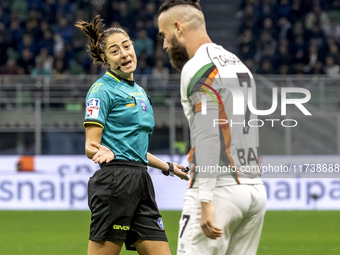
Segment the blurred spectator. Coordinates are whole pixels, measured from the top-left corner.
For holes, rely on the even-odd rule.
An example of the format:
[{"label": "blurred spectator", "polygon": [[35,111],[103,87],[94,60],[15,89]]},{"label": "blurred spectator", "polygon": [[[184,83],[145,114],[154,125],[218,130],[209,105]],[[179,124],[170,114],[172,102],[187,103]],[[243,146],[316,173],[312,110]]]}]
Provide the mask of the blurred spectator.
[{"label": "blurred spectator", "polygon": [[136,19],[135,24],[131,30],[131,34],[130,32],[132,38],[134,38],[134,39],[138,37],[138,32],[144,29],[145,29],[145,24],[144,20],[140,19]]},{"label": "blurred spectator", "polygon": [[277,47],[277,42],[273,39],[272,34],[266,31],[262,31],[261,34],[260,41],[259,39],[259,44],[257,52],[259,54],[258,58],[266,57],[271,58],[273,57]]},{"label": "blurred spectator", "polygon": [[34,56],[37,52],[37,47],[36,43],[35,43],[32,35],[27,33],[25,33],[22,38],[22,40],[18,45],[18,53],[21,54],[22,54],[23,50],[26,49],[30,50],[30,51]]},{"label": "blurred spectator", "polygon": [[155,67],[153,67],[151,73],[152,81],[155,86],[153,87],[156,89],[166,89],[169,79],[169,69],[166,67],[164,65],[163,59],[159,58],[155,60]]},{"label": "blurred spectator", "polygon": [[319,59],[311,70],[311,72],[309,73],[316,75],[320,75],[324,74],[323,65],[323,64]]},{"label": "blurred spectator", "polygon": [[154,20],[157,16],[157,10],[154,2],[149,1],[149,2],[146,3],[145,8],[145,20],[150,21],[154,21]]},{"label": "blurred spectator", "polygon": [[[295,63],[294,65],[294,69],[293,74],[296,75],[304,75],[305,73],[304,68],[304,64],[302,63]],[[297,82],[299,82],[298,80]]]},{"label": "blurred spectator", "polygon": [[117,10],[118,12],[116,16],[112,17],[113,18],[112,22],[114,21],[118,22],[120,26],[127,29],[128,31],[131,30],[131,24],[134,24],[135,17],[133,17],[129,11],[129,9],[127,1],[118,1],[117,5],[118,9]]},{"label": "blurred spectator", "polygon": [[66,17],[70,20],[74,15],[76,10],[76,6],[75,5],[72,1],[66,0],[59,0],[55,2],[57,4],[55,5],[56,11],[56,16],[58,21],[61,18]]},{"label": "blurred spectator", "polygon": [[263,25],[262,32],[266,32],[270,34],[273,38],[273,39],[277,38],[277,29],[278,28],[274,27],[274,24],[272,18],[268,17],[263,20]]},{"label": "blurred spectator", "polygon": [[320,25],[316,24],[310,32],[309,38],[310,40],[312,39],[316,39],[317,43],[319,47],[322,47],[323,44],[324,46],[325,40],[324,32],[321,29]]},{"label": "blurred spectator", "polygon": [[256,71],[255,68],[255,64],[253,59],[246,59],[243,61],[244,63],[251,72],[255,72]]},{"label": "blurred spectator", "polygon": [[279,41],[281,39],[287,39],[288,37],[288,31],[292,30],[291,29],[291,23],[285,18],[283,17],[279,19],[278,22],[279,33],[278,37]]},{"label": "blurred spectator", "polygon": [[[93,8],[99,13],[103,12],[103,11],[105,7],[105,0],[91,0],[92,8]],[[78,18],[77,20],[79,20]],[[82,18],[81,20],[83,20]],[[77,11],[78,13],[78,10]]]},{"label": "blurred spectator", "polygon": [[260,61],[260,63],[257,73],[264,75],[273,74],[274,72],[274,71],[271,60],[268,58],[262,58]]},{"label": "blurred spectator", "polygon": [[10,22],[9,16],[7,12],[6,13],[5,9],[2,9],[0,5],[0,23],[1,23],[6,27],[8,27]]},{"label": "blurred spectator", "polygon": [[105,5],[105,10],[104,8],[106,18],[104,19],[109,23],[107,24],[112,24],[113,22],[118,20],[119,10],[119,5],[118,1],[107,1]]},{"label": "blurred spectator", "polygon": [[305,13],[305,8],[304,10],[302,0],[293,0],[292,3],[292,5],[291,14],[289,18],[290,22],[294,23],[303,17]]},{"label": "blurred spectator", "polygon": [[305,57],[305,52],[306,46],[305,48],[305,43],[304,39],[302,35],[298,35],[297,37],[296,35],[295,41],[292,48],[294,57],[294,63],[304,63]]},{"label": "blurred spectator", "polygon": [[332,56],[336,65],[340,65],[340,55],[339,48],[337,44],[331,44],[329,48],[330,57],[331,56]]},{"label": "blurred spectator", "polygon": [[261,10],[259,16],[259,21],[263,22],[263,20],[265,20],[267,18],[273,19],[274,18],[274,14],[273,3],[272,5],[271,1],[263,1],[262,5],[261,6]]},{"label": "blurred spectator", "polygon": [[8,59],[5,65],[0,67],[0,73],[6,75],[15,75],[24,74],[24,72],[23,68],[22,68],[16,64],[16,61],[17,60],[9,58],[11,59]]},{"label": "blurred spectator", "polygon": [[278,45],[278,50],[276,55],[275,62],[274,62],[277,69],[276,73],[281,74],[287,74],[291,73],[291,66],[293,62],[293,60],[291,52],[289,50],[288,45],[288,41],[284,39],[282,41],[281,39],[279,46]]},{"label": "blurred spectator", "polygon": [[19,19],[18,19],[14,17],[12,18],[11,18],[9,30],[10,36],[10,43],[15,50],[18,48],[17,46],[20,41],[21,43],[23,32],[23,31],[21,27]]},{"label": "blurred spectator", "polygon": [[28,10],[40,10],[44,2],[44,0],[30,0],[28,1],[27,2],[28,6]]},{"label": "blurred spectator", "polygon": [[332,0],[330,4],[330,7],[328,8],[328,12],[327,12],[330,19],[333,18],[335,18],[338,24],[339,22],[340,24],[340,0]]},{"label": "blurred spectator", "polygon": [[147,20],[145,23],[145,29],[147,33],[148,37],[150,37],[152,40],[154,44],[155,44],[157,40],[158,30],[155,26],[155,24],[153,20]]},{"label": "blurred spectator", "polygon": [[65,49],[65,42],[61,35],[59,34],[54,34],[54,38],[52,39],[54,39],[53,50],[54,54],[58,54],[59,52],[63,52]]},{"label": "blurred spectator", "polygon": [[39,39],[39,41],[41,40],[46,32],[51,32],[51,29],[49,24],[47,20],[46,19],[42,19],[39,25],[39,29],[40,29],[39,33],[40,35],[38,39]]},{"label": "blurred spectator", "polygon": [[243,16],[241,19],[243,21],[240,26],[239,29],[239,34],[241,34],[245,31],[247,30],[251,30],[255,38],[257,37],[260,31],[259,32],[259,28],[257,25],[257,20],[255,16],[254,15],[253,6],[249,4],[249,5],[246,6]]},{"label": "blurred spectator", "polygon": [[56,20],[57,8],[56,4],[56,0],[45,0],[44,4],[42,6],[42,13],[43,15],[47,20],[49,24],[54,24]]},{"label": "blurred spectator", "polygon": [[59,18],[58,23],[55,28],[55,34],[61,35],[60,36],[64,42],[69,43],[71,42],[73,33],[73,28],[69,23],[69,19],[65,16],[63,16]]},{"label": "blurred spectator", "polygon": [[24,0],[11,0],[10,3],[11,12],[11,16],[14,16],[18,18],[22,21],[23,21],[26,19],[28,11],[27,4],[28,1]]},{"label": "blurred spectator", "polygon": [[[68,64],[67,60],[68,58],[67,53],[66,55],[65,50],[59,50],[61,51],[56,51],[54,55],[54,67],[57,62],[61,62],[64,64],[59,64],[60,68],[62,66],[63,68],[58,70],[63,70],[63,71],[67,69],[68,69]],[[67,58],[65,57],[67,56]]]},{"label": "blurred spectator", "polygon": [[314,68],[319,59],[319,54],[317,45],[313,45],[313,44],[309,46],[308,53],[306,57],[306,61],[305,70],[306,73],[310,73]]},{"label": "blurred spectator", "polygon": [[40,39],[42,37],[42,33],[40,27],[40,23],[41,17],[40,13],[35,10],[30,10],[27,20],[25,22],[25,33],[31,34],[31,35],[35,41]]},{"label": "blurred spectator", "polygon": [[137,67],[134,73],[137,75],[146,75],[148,76],[152,74],[150,66],[148,66],[148,65],[145,58],[139,58],[137,63]]},{"label": "blurred spectator", "polygon": [[307,14],[305,21],[305,25],[307,29],[312,30],[315,25],[319,25],[324,32],[329,24],[329,19],[327,13],[320,8],[322,7],[318,4],[316,4],[313,6],[313,10]]},{"label": "blurred spectator", "polygon": [[52,55],[54,54],[54,40],[52,32],[47,30],[43,33],[43,37],[38,43],[40,50],[41,48],[45,48],[47,49],[49,54]]},{"label": "blurred spectator", "polygon": [[68,73],[67,68],[65,63],[62,59],[58,58],[59,59],[55,59],[53,67],[54,69],[53,74],[57,75],[64,74]]},{"label": "blurred spectator", "polygon": [[279,3],[277,4],[276,11],[278,18],[282,18],[283,17],[289,20],[290,16],[291,16],[292,8],[291,4],[290,4],[289,0],[279,0]]},{"label": "blurred spectator", "polygon": [[30,49],[26,48],[24,50],[23,48],[21,55],[18,60],[18,65],[22,67],[24,69],[24,73],[26,74],[30,74],[35,65],[34,56]]},{"label": "blurred spectator", "polygon": [[49,70],[43,67],[43,64],[40,62],[38,62],[32,70],[31,73],[31,75],[33,78],[37,78],[38,76],[45,75],[49,75],[51,74],[51,70]]},{"label": "blurred spectator", "polygon": [[252,31],[250,29],[246,29],[241,35],[240,34],[238,47],[239,49],[239,56],[241,60],[248,59],[252,59],[255,57],[256,49],[256,45],[255,40],[254,40]]},{"label": "blurred spectator", "polygon": [[141,29],[143,30],[138,31],[138,35],[136,40],[135,41],[134,45],[137,58],[139,58],[143,52],[144,53],[145,53],[147,58],[151,58],[153,56],[154,50],[153,46],[153,42],[150,37],[149,38],[145,29]]},{"label": "blurred spectator", "polygon": [[325,74],[326,74],[331,77],[338,77],[340,73],[340,69],[339,65],[335,64],[334,58],[331,56],[327,56],[325,61],[325,65],[324,70]]},{"label": "blurred spectator", "polygon": [[45,48],[41,48],[40,53],[36,56],[35,61],[35,65],[40,69],[46,74],[51,74],[53,69],[53,64],[54,60],[53,56],[49,55],[48,50]]},{"label": "blurred spectator", "polygon": [[327,36],[334,37],[337,43],[339,43],[340,41],[340,25],[335,17],[331,17],[333,18],[330,18],[330,22],[329,24],[325,26],[325,35]]},{"label": "blurred spectator", "polygon": [[297,21],[293,26],[292,28],[287,31],[287,38],[290,43],[294,43],[294,40],[295,42],[297,36],[305,36],[305,31],[304,26],[302,21]]}]

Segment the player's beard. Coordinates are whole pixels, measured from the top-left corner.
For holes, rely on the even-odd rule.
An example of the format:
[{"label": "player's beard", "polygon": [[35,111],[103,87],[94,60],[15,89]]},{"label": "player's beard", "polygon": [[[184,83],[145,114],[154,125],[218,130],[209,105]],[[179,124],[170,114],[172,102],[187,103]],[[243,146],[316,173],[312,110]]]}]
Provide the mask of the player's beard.
[{"label": "player's beard", "polygon": [[168,53],[170,58],[170,62],[173,67],[180,71],[181,71],[186,62],[189,60],[189,57],[187,52],[185,48],[177,39],[174,35],[173,36],[171,39],[171,47],[168,48]]}]

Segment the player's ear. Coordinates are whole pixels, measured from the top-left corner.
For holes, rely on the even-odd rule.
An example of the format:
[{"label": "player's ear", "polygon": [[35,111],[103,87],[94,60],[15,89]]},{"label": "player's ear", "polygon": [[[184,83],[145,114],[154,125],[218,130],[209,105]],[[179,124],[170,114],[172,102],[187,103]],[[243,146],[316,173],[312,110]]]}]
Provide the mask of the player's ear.
[{"label": "player's ear", "polygon": [[183,31],[183,26],[179,21],[175,21],[174,24],[175,29],[175,33],[177,36],[177,37],[182,35]]}]

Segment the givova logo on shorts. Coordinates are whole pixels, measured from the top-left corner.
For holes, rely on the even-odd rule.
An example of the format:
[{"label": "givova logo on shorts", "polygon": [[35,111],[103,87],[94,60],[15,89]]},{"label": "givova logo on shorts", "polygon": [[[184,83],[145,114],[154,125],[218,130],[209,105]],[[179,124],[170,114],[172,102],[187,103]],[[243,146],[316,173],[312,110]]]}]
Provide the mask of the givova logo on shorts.
[{"label": "givova logo on shorts", "polygon": [[114,225],[113,224],[113,229],[118,230],[119,230],[127,231],[131,228],[128,226]]}]

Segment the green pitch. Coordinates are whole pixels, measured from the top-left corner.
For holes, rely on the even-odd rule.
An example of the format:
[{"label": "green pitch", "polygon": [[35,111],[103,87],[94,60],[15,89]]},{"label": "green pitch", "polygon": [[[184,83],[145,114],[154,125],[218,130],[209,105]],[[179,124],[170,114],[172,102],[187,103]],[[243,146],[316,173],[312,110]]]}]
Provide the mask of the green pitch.
[{"label": "green pitch", "polygon": [[[90,214],[86,211],[0,211],[0,254],[11,255],[86,255],[87,251],[88,229]],[[340,211],[268,211],[266,215],[265,222],[258,252],[259,255],[331,255],[340,254],[339,230],[340,222]],[[176,255],[176,248],[178,225],[180,212],[174,211],[163,211],[162,214],[169,241],[172,254]],[[132,255],[138,253],[122,250],[121,255]]]}]

